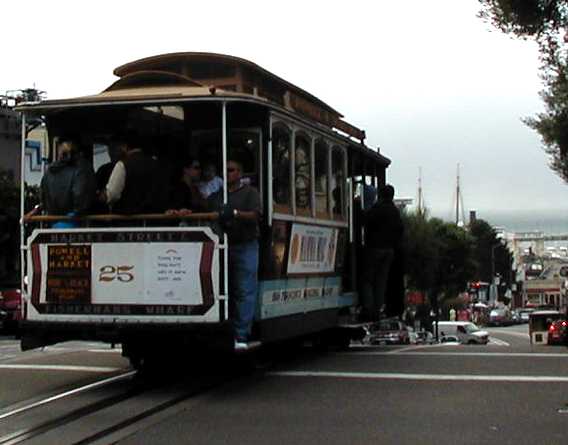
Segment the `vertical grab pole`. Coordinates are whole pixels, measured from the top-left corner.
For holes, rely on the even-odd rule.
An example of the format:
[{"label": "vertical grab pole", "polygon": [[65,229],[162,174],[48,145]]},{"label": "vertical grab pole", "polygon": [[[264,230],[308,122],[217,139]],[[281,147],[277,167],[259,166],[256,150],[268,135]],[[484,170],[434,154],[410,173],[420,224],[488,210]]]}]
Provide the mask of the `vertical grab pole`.
[{"label": "vertical grab pole", "polygon": [[333,205],[334,204],[333,199],[332,183],[333,175],[333,167],[332,162],[333,148],[330,146],[326,146],[327,154],[327,203],[328,207],[327,211],[330,219],[333,220],[334,216]]},{"label": "vertical grab pole", "polygon": [[222,103],[222,157],[223,179],[224,184],[223,191],[223,204],[227,204],[228,197],[227,186],[227,171],[226,173],[227,165],[227,128],[226,103],[224,100]]},{"label": "vertical grab pole", "polygon": [[295,216],[296,214],[296,170],[296,162],[295,158],[296,144],[296,128],[292,128],[291,139],[290,149],[291,149],[289,161],[291,165],[290,172],[290,194],[292,214]]},{"label": "vertical grab pole", "polygon": [[[20,289],[25,299],[28,293],[24,293],[25,285],[24,279],[26,271],[25,270],[25,257],[26,253],[25,246],[25,225],[24,221],[25,209],[25,171],[25,156],[26,134],[26,115],[24,111],[22,114],[21,133],[21,145],[20,168]],[[23,309],[26,305],[22,304],[21,307],[21,312]]]},{"label": "vertical grab pole", "polygon": [[272,141],[272,128],[273,118],[272,113],[269,118],[269,133],[268,142],[267,165],[267,177],[268,185],[267,190],[268,196],[266,201],[268,204],[267,214],[268,226],[272,227],[273,215],[273,164]]},{"label": "vertical grab pole", "polygon": [[[223,205],[228,204],[227,163],[227,128],[226,101],[222,101],[222,159],[223,181]],[[227,234],[223,232],[223,241],[224,251],[223,260],[224,264],[223,289],[223,293],[225,297],[224,306],[224,313],[228,315],[228,241]]]},{"label": "vertical grab pole", "polygon": [[310,173],[311,177],[310,184],[310,197],[311,215],[313,219],[317,218],[316,202],[316,198],[315,193],[316,188],[315,181],[316,183],[315,162],[315,140],[316,140],[315,136],[311,136],[310,153],[311,166]]}]

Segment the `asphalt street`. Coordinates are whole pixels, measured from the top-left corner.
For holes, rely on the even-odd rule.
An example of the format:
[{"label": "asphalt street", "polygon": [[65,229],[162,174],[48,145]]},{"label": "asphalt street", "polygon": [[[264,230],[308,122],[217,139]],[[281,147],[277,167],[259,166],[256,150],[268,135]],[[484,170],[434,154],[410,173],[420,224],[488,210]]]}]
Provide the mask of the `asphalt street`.
[{"label": "asphalt street", "polygon": [[[124,444],[264,444],[274,442],[296,444],[324,443],[329,444],[486,444],[566,444],[568,432],[568,350],[564,347],[530,346],[525,326],[491,329],[492,342],[485,346],[449,345],[371,346],[355,345],[347,352],[318,353],[308,348],[281,357],[271,364],[185,401],[155,419],[147,419],[112,442]],[[0,340],[0,402],[3,410],[63,389],[85,384],[128,369],[128,364],[117,351],[102,345],[66,344],[30,353],[19,353],[11,348],[16,344],[12,339]],[[9,365],[26,365],[19,369]]]}]

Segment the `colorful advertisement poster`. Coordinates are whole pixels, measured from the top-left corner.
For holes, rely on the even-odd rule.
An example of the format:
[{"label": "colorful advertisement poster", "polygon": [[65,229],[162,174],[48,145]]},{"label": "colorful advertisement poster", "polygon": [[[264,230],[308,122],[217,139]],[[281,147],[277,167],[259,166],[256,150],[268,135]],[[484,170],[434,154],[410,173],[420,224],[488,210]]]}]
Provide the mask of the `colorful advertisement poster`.
[{"label": "colorful advertisement poster", "polygon": [[322,273],[329,273],[334,271],[336,258],[338,229],[326,227],[313,226],[301,224],[293,224],[290,237],[290,244],[287,270],[289,274]]},{"label": "colorful advertisement poster", "polygon": [[48,258],[46,300],[50,302],[55,302],[59,303],[72,302],[89,303],[91,300],[91,245],[80,245],[70,246],[64,245],[62,246],[48,246]]}]

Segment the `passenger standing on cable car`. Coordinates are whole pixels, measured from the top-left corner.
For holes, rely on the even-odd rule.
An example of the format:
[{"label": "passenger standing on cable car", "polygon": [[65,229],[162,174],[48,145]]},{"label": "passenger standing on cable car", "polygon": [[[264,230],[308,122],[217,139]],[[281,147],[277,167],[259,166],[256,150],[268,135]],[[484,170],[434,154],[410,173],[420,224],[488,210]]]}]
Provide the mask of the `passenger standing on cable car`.
[{"label": "passenger standing on cable car", "polygon": [[[114,168],[118,161],[124,159],[126,152],[126,144],[124,140],[116,139],[109,144],[108,152],[110,161],[100,166],[95,173],[96,181],[96,193],[98,197],[105,189]],[[103,202],[99,199],[96,204],[96,210],[100,212],[106,213],[108,210],[106,202]]]},{"label": "passenger standing on cable car", "polygon": [[115,165],[105,188],[99,196],[100,200],[109,205],[114,213],[133,214],[152,212],[156,204],[153,199],[157,184],[155,184],[156,161],[143,151],[141,138],[132,132],[125,137],[125,144],[126,152],[123,159],[118,161]]},{"label": "passenger standing on cable car", "polygon": [[390,185],[384,185],[379,191],[378,201],[365,213],[364,219],[366,255],[367,260],[363,278],[362,313],[362,319],[366,321],[373,321],[378,319],[385,303],[385,296],[390,269],[394,258],[395,250],[399,244],[403,233],[403,226],[399,210],[393,202],[394,194],[394,188]]},{"label": "passenger standing on cable car", "polygon": [[[233,321],[235,337],[235,349],[246,349],[250,337],[253,320],[255,312],[258,288],[259,224],[260,212],[260,197],[257,189],[242,182],[242,163],[231,159],[227,164],[228,203],[221,211],[221,219],[228,237],[229,249],[229,312]],[[222,202],[222,190],[210,198],[218,202]]]},{"label": "passenger standing on cable car", "polygon": [[[40,189],[42,207],[48,215],[58,215],[75,216],[87,212],[94,198],[94,172],[80,161],[77,143],[73,140],[61,138],[57,147],[58,159],[51,164],[41,180]],[[54,228],[68,228],[77,226],[71,221],[54,223]]]}]

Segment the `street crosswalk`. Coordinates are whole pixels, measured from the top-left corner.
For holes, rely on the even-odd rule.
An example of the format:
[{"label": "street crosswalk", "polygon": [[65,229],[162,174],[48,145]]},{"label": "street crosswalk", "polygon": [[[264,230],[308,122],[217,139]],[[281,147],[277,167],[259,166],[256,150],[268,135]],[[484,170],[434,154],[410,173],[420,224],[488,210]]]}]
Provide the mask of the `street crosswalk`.
[{"label": "street crosswalk", "polygon": [[493,337],[489,337],[489,344],[499,346],[509,346],[511,345],[507,342],[503,340]]}]

